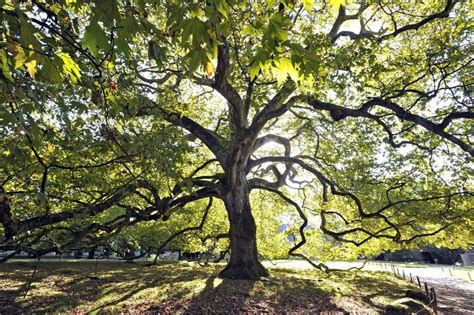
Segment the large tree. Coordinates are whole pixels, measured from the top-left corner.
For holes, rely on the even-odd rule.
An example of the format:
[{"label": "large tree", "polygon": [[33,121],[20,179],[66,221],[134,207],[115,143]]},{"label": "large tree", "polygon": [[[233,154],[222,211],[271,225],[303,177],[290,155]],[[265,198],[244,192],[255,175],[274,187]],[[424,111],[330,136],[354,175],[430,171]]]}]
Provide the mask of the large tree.
[{"label": "large tree", "polygon": [[[276,207],[293,208],[301,220],[289,254],[304,257],[305,234],[320,235],[321,244],[349,245],[369,252],[376,243],[378,250],[434,242],[449,246],[454,232],[460,235],[451,246],[464,246],[473,235],[472,186],[473,129],[472,2],[455,0],[407,1],[244,1],[224,0],[186,1],[102,0],[26,1],[0,0],[0,142],[4,151],[0,153],[0,245],[17,253],[23,249],[38,255],[71,247],[80,242],[94,247],[126,229],[148,222],[173,222],[176,230],[161,244],[149,244],[150,250],[162,249],[173,237],[204,228],[213,207],[225,207],[228,220],[228,232],[217,227],[204,238],[229,239],[231,258],[221,277],[254,279],[268,274],[259,261],[253,206],[260,205],[271,222],[280,220],[257,196],[250,198],[253,190],[276,196],[272,204]],[[316,222],[308,229],[308,217]],[[189,214],[203,215],[193,221]]]}]

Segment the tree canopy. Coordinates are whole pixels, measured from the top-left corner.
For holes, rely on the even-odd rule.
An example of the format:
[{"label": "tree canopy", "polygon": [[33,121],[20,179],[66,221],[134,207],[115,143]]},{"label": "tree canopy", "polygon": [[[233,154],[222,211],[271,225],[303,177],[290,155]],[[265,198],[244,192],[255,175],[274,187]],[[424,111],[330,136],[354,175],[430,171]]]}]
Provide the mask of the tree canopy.
[{"label": "tree canopy", "polygon": [[[189,1],[102,0],[26,1],[0,0],[0,176],[0,247],[17,253],[24,250],[38,255],[80,246],[91,247],[122,241],[151,252],[172,246],[202,251],[230,249],[231,260],[221,276],[235,278],[257,278],[267,273],[258,262],[257,244],[262,258],[289,255],[322,259],[376,255],[384,250],[431,244],[450,247],[467,247],[474,237],[473,186],[473,76],[473,2],[453,0],[408,1],[294,0],[245,1],[223,0]],[[194,241],[183,237],[198,234]]]}]

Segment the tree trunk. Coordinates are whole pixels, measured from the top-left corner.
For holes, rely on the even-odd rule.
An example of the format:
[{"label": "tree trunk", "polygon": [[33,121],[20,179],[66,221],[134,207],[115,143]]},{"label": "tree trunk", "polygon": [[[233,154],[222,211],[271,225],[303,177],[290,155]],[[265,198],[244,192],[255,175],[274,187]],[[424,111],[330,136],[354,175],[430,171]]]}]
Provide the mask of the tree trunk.
[{"label": "tree trunk", "polygon": [[91,249],[90,249],[88,253],[88,259],[94,259],[95,257],[95,253],[96,249],[95,247]]},{"label": "tree trunk", "polygon": [[230,236],[231,250],[229,264],[220,272],[219,276],[223,278],[238,279],[258,279],[262,277],[268,276],[268,272],[259,261],[258,256],[256,238],[256,228],[255,221],[252,214],[249,197],[249,192],[247,188],[247,181],[243,173],[237,181],[239,183],[229,191],[225,199],[225,203],[230,223]]}]

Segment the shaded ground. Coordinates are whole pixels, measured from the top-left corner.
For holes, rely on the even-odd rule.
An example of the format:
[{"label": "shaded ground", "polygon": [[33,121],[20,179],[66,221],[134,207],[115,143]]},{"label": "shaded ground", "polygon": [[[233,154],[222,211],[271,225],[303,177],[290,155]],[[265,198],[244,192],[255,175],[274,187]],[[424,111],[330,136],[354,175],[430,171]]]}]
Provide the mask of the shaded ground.
[{"label": "shaded ground", "polygon": [[[437,295],[440,308],[440,314],[474,314],[474,281],[469,280],[474,278],[474,269],[469,267],[456,267],[444,265],[390,263],[376,262],[371,262],[365,265],[364,270],[373,271],[381,271],[392,272],[392,266],[398,269],[399,274],[405,274],[405,278],[409,279],[410,273],[415,281],[417,275],[422,283],[426,282],[430,288],[431,287],[435,288]],[[267,266],[271,266],[279,268],[290,268],[296,270],[307,270],[312,269],[311,265],[302,260],[281,260],[277,261],[273,261],[274,265],[269,262],[264,263]],[[327,264],[332,268],[338,268],[345,269],[355,266],[361,266],[362,262],[347,263],[349,262],[331,262]]]},{"label": "shaded ground", "polygon": [[32,274],[33,262],[14,262],[0,265],[0,313],[6,314],[40,312],[88,312],[111,313],[126,312],[135,313],[142,312],[227,313],[250,312],[259,313],[305,312],[315,313],[326,311],[378,313],[391,301],[404,295],[406,289],[414,286],[387,273],[357,272],[340,272],[328,274],[314,270],[299,271],[283,269],[271,269],[271,277],[263,281],[246,281],[224,280],[215,277],[222,266],[214,266],[202,268],[197,265],[188,263],[171,264],[148,267],[141,265],[116,262],[57,262],[45,261],[40,263],[34,282],[26,298],[23,297],[27,282]]}]

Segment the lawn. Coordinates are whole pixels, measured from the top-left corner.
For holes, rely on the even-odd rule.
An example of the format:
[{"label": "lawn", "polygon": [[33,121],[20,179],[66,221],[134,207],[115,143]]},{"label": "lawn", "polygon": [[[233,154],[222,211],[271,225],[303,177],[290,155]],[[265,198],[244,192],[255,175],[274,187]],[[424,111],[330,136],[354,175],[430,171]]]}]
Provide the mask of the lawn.
[{"label": "lawn", "polygon": [[99,261],[65,262],[44,260],[40,262],[33,284],[25,299],[24,292],[33,270],[34,262],[13,262],[0,265],[0,313],[67,312],[115,313],[128,311],[132,313],[151,312],[163,313],[168,312],[208,313],[223,312],[273,312],[304,311],[308,312],[339,311],[378,313],[391,301],[403,296],[407,288],[416,288],[405,280],[399,279],[387,272],[336,272],[328,274],[315,270],[270,269],[271,275],[268,279],[253,281],[222,280],[216,277],[222,265],[202,267],[193,263],[184,263],[162,264],[148,268],[142,264],[131,264],[120,262]]}]

